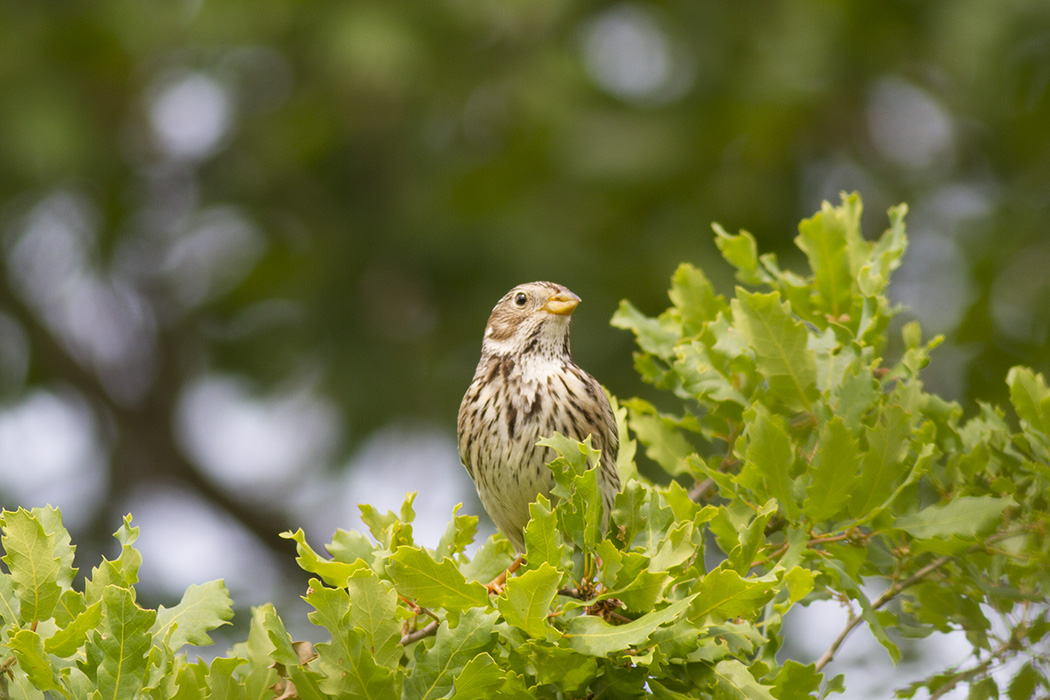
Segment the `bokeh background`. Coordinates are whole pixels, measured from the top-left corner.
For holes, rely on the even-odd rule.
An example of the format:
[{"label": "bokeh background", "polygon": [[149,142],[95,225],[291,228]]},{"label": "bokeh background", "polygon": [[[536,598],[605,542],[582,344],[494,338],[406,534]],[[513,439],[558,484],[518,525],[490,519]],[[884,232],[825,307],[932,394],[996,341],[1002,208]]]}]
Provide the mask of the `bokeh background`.
[{"label": "bokeh background", "polygon": [[[276,599],[292,606],[304,582],[279,531],[303,527],[318,547],[339,527],[358,527],[357,502],[395,508],[408,490],[418,491],[419,535],[435,541],[455,502],[481,513],[455,451],[455,415],[478,356],[483,325],[494,302],[515,283],[543,278],[564,283],[585,299],[574,320],[574,355],[616,395],[646,393],[631,369],[631,337],[607,324],[622,297],[653,314],[665,308],[667,279],[681,260],[698,264],[728,293],[734,283],[712,245],[711,222],[749,230],[788,265],[801,265],[792,243],[798,221],[844,189],[863,194],[867,236],[882,232],[886,207],[906,200],[911,247],[891,293],[930,332],[947,336],[927,374],[928,386],[972,410],[975,399],[1002,401],[1005,371],[1015,363],[1050,370],[1050,4],[1044,0],[665,2],[599,2],[579,0],[253,1],[57,1],[0,3],[0,506],[57,505],[72,531],[82,569],[115,550],[110,536],[128,511],[142,529],[143,593],[169,605],[189,584],[223,576],[240,606]],[[871,662],[860,641],[851,662]],[[821,621],[807,617],[806,627],[818,638]]]}]

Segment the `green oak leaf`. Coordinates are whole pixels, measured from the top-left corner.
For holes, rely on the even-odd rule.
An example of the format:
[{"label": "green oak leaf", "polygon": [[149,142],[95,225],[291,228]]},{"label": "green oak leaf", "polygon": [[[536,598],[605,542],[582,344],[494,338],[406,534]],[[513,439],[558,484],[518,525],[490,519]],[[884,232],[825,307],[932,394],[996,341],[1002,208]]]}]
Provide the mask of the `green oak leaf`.
[{"label": "green oak leaf", "polygon": [[551,603],[557,594],[563,574],[548,563],[543,563],[540,567],[533,569],[511,579],[507,583],[505,589],[497,601],[498,609],[508,623],[524,631],[532,637],[552,641],[560,636],[547,620]]},{"label": "green oak leaf", "polygon": [[401,659],[403,650],[400,644],[401,633],[395,616],[397,607],[397,596],[395,591],[370,570],[358,571],[347,580],[346,588],[350,603],[348,622],[351,626],[359,627],[365,632],[367,651],[373,656],[379,665],[395,667]]},{"label": "green oak leaf", "polygon": [[455,700],[486,700],[500,696],[499,690],[506,684],[507,678],[505,672],[493,659],[488,653],[481,653],[466,663],[462,670],[455,676],[451,698]]},{"label": "green oak leaf", "polygon": [[1015,504],[1011,497],[978,496],[974,497],[960,496],[946,503],[931,506],[912,514],[898,518],[892,527],[902,530],[919,539],[934,538],[946,539],[951,537],[972,538],[992,530],[1000,520],[1003,510]]},{"label": "green oak leaf", "polygon": [[345,586],[346,579],[358,571],[367,568],[367,564],[359,558],[352,563],[325,558],[319,555],[307,542],[303,531],[301,528],[294,532],[284,532],[279,535],[285,539],[290,539],[295,542],[298,556],[296,561],[303,570],[319,576],[329,585],[337,587]]},{"label": "green oak leaf", "polygon": [[770,393],[791,410],[812,412],[813,401],[818,397],[815,356],[807,349],[808,333],[804,324],[793,316],[787,304],[781,302],[779,293],[760,294],[738,289],[737,296],[731,303],[735,328],[755,352],[757,367],[768,383]]},{"label": "green oak leaf", "polygon": [[[156,620],[151,633],[155,640],[165,639],[172,650],[177,650],[187,644],[199,646],[211,644],[212,640],[207,633],[221,626],[230,624],[229,620],[233,617],[233,603],[223,581],[216,580],[202,585],[192,585],[187,588],[179,604],[172,608],[167,608],[162,605],[158,606]],[[171,636],[167,636],[172,629]]]},{"label": "green oak leaf", "polygon": [[596,659],[573,650],[545,643],[536,643],[526,646],[527,655],[535,668],[537,680],[541,683],[555,685],[567,693],[575,693],[588,686],[595,679],[598,665]]},{"label": "green oak leaf", "polygon": [[814,466],[810,468],[811,479],[803,506],[804,513],[815,522],[820,522],[840,516],[853,494],[853,487],[857,480],[860,457],[857,442],[840,416],[836,415],[822,427]]},{"label": "green oak leaf", "polygon": [[695,621],[711,619],[718,621],[739,617],[750,618],[761,612],[762,607],[776,594],[776,577],[745,578],[732,569],[719,568],[709,572],[694,585],[695,596],[689,611],[689,619]]},{"label": "green oak leaf", "polygon": [[35,630],[25,629],[20,629],[12,635],[6,646],[13,652],[18,664],[18,668],[26,674],[30,682],[40,691],[64,691],[60,684],[49,654],[45,650],[43,641],[40,636]]},{"label": "green oak leaf", "polygon": [[745,453],[746,461],[737,479],[738,483],[747,486],[764,501],[770,497],[774,497],[792,521],[799,517],[799,506],[794,494],[791,469],[795,459],[794,445],[788,435],[787,426],[781,416],[772,415],[760,404],[754,404],[745,414],[747,445]]},{"label": "green oak leaf", "polygon": [[433,646],[416,645],[412,672],[404,680],[404,697],[422,700],[444,697],[453,687],[456,678],[472,659],[493,647],[493,629],[497,615],[475,608],[462,613],[456,627],[450,627],[447,620],[440,622]]},{"label": "green oak leaf", "polygon": [[583,654],[602,657],[612,652],[643,644],[657,628],[674,620],[689,606],[695,596],[691,596],[667,606],[659,610],[648,613],[628,623],[620,625],[612,625],[599,617],[587,615],[576,616],[570,621],[565,638],[571,648]]},{"label": "green oak leaf", "polygon": [[1012,367],[1007,376],[1007,382],[1010,392],[1010,399],[1018,415],[1034,429],[1050,436],[1050,389],[1047,385],[1042,374],[1037,374],[1025,367]]},{"label": "green oak leaf", "polygon": [[101,658],[96,672],[99,695],[103,700],[130,700],[138,696],[144,682],[147,669],[147,655],[152,644],[151,629],[157,617],[156,611],[142,609],[136,604],[132,590],[110,585],[101,593],[104,612],[102,632],[96,631],[90,644],[94,649],[94,653],[89,653],[88,658]]},{"label": "green oak leaf", "polygon": [[68,536],[64,529],[59,533],[47,531],[37,512],[20,508],[16,511],[3,511],[0,515],[0,526],[2,530],[0,542],[5,552],[2,561],[7,565],[14,592],[19,601],[19,619],[26,625],[51,618],[62,592],[61,581],[72,580],[71,557],[67,558],[69,549]]},{"label": "green oak leaf", "polygon": [[551,503],[544,495],[540,494],[535,502],[530,504],[530,520],[525,529],[524,536],[526,547],[526,560],[530,568],[548,563],[556,567],[560,566],[566,551],[564,540],[558,528],[558,520]]},{"label": "green oak leaf", "polygon": [[452,560],[447,557],[438,563],[422,550],[411,546],[401,546],[387,561],[387,571],[396,585],[398,592],[425,607],[444,608],[448,610],[463,610],[474,607],[487,607],[489,603],[488,594],[484,586],[475,581],[468,582]]},{"label": "green oak leaf", "polygon": [[85,643],[90,632],[96,628],[102,618],[102,601],[98,601],[87,607],[63,628],[44,641],[44,648],[47,652],[63,658],[69,657],[76,653]]}]

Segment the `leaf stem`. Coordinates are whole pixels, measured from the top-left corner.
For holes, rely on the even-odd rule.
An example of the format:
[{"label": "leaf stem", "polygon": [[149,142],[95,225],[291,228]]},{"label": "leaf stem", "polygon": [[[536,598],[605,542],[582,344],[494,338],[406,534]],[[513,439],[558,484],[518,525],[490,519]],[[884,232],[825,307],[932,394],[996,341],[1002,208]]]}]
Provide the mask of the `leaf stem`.
[{"label": "leaf stem", "polygon": [[435,613],[424,607],[420,606],[406,597],[399,594],[398,597],[406,606],[416,614],[424,614],[432,618],[436,622],[440,623],[440,618]]},{"label": "leaf stem", "polygon": [[[731,465],[736,461],[733,455],[733,451],[735,442],[741,431],[741,426],[733,422],[730,426],[729,435],[720,437],[727,443],[727,451],[718,468],[719,472],[726,472]],[[702,481],[698,482],[689,493],[690,499],[695,502],[700,502],[705,500],[709,497],[709,492],[715,488],[716,484],[712,478],[708,477]]]}]

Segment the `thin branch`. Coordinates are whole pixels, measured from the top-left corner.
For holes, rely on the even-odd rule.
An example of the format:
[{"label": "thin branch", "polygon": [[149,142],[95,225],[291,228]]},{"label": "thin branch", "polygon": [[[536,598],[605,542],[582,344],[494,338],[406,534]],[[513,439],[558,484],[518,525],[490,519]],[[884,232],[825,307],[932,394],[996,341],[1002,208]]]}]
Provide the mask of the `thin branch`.
[{"label": "thin branch", "polygon": [[440,618],[435,613],[424,607],[418,605],[418,604],[406,597],[398,594],[398,598],[413,612],[418,615],[421,614],[427,615],[435,621],[440,622]]},{"label": "thin branch", "polygon": [[713,479],[709,477],[698,483],[689,493],[689,496],[692,501],[697,502],[707,500],[708,496],[708,492],[714,489],[715,483]]},{"label": "thin branch", "polygon": [[959,673],[931,694],[929,700],[935,700],[950,692],[961,682],[968,682],[973,678],[983,674],[989,670],[993,664],[1000,660],[1008,653],[1018,648],[1024,635],[1028,628],[1026,624],[1022,623],[1012,630],[1010,637],[1001,643],[999,647],[986,659],[972,668]]},{"label": "thin branch", "polygon": [[[895,582],[874,601],[871,605],[873,611],[881,608],[902,592],[921,581],[927,576],[956,558],[956,556],[944,555],[920,569],[902,581]],[[820,672],[834,658],[835,654],[848,636],[862,621],[862,617],[851,614],[848,623],[817,662],[814,670]],[[1023,528],[1000,532],[990,536],[983,541],[968,548],[964,554],[970,554],[986,548],[988,544],[1015,536],[1025,530]]]},{"label": "thin branch", "polygon": [[855,615],[851,612],[850,617],[845,627],[815,664],[815,672],[820,673],[823,668],[832,660],[840,647],[849,634],[857,627],[862,619],[860,616]]},{"label": "thin branch", "polygon": [[[719,472],[726,472],[731,465],[737,461],[733,457],[733,451],[736,439],[739,435],[740,431],[740,427],[734,424],[730,426],[730,430],[729,435],[720,437],[727,443],[727,451],[718,468]],[[709,493],[716,488],[716,484],[714,480],[709,477],[699,482],[689,492],[690,499],[697,503],[705,500],[709,497]]]},{"label": "thin branch", "polygon": [[[867,533],[857,533],[856,528],[852,528],[847,532],[834,535],[824,535],[815,537],[808,540],[806,547],[810,548],[818,545],[832,543],[847,540],[861,541],[869,539],[874,536],[881,533],[883,531],[874,531]],[[770,563],[774,559],[786,553],[790,547],[789,543],[785,542],[780,545],[771,553],[763,559],[752,562],[751,568]]]},{"label": "thin branch", "polygon": [[436,620],[424,627],[402,636],[400,643],[402,646],[406,646],[422,639],[436,634],[439,624]]}]

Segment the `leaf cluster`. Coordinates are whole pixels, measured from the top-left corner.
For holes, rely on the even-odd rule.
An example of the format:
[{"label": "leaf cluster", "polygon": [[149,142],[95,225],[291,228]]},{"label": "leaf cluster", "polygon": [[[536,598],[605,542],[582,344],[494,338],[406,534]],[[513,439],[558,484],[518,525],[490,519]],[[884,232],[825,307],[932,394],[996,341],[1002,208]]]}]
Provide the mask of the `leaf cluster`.
[{"label": "leaf cluster", "polygon": [[[842,602],[850,621],[808,672],[821,672],[856,626],[866,626],[895,662],[901,660],[900,639],[961,630],[973,647],[972,662],[899,690],[906,697],[924,686],[933,695],[965,683],[981,697],[999,693],[990,673],[1017,657],[1029,658],[1012,682],[1047,688],[1048,490],[1050,473],[1050,393],[1042,376],[1018,366],[1006,376],[1014,417],[985,403],[968,419],[960,406],[924,391],[919,375],[941,338],[924,341],[917,321],[902,326],[899,358],[887,358],[889,324],[896,311],[885,298],[891,275],[905,251],[904,205],[889,210],[889,228],[873,242],[861,236],[861,199],[855,194],[801,222],[796,240],[811,268],[805,277],[781,268],[775,255],[758,253],[755,240],[746,230],[732,236],[715,225],[716,243],[741,284],[730,301],[717,294],[701,270],[682,264],[672,278],[670,309],[651,319],[624,301],[612,322],[637,337],[636,368],[646,381],[675,395],[679,411],[665,413],[639,398],[626,401],[632,429],[648,456],[702,503],[714,504],[718,511],[708,527],[728,569],[748,578],[801,570],[809,587],[802,604],[825,598]],[[777,618],[761,614],[770,643],[750,666],[756,678],[767,678],[779,640]]]},{"label": "leaf cluster", "polygon": [[[854,195],[802,222],[796,241],[810,262],[807,276],[781,269],[775,256],[758,254],[753,236],[716,230],[718,246],[743,285],[727,301],[697,268],[683,264],[673,276],[669,309],[652,319],[624,301],[613,322],[637,336],[636,368],[678,408],[667,412],[642,399],[613,402],[622,440],[617,466],[625,480],[611,513],[603,513],[596,482],[598,450],[556,434],[542,441],[554,453],[555,490],[532,505],[522,568],[493,594],[484,585],[512,566],[516,554],[500,534],[473,548],[478,520],[456,510],[434,549],[416,542],[412,493],[397,514],[360,506],[369,533],[338,530],[322,554],[298,531],[284,535],[296,543],[299,565],[312,576],[305,597],[321,641],[294,641],[273,605],[254,608],[248,639],[213,661],[189,660],[183,647],[209,643],[208,632],[231,618],[231,604],[220,581],[189,589],[178,607],[148,611],[134,601],[139,560],[130,516],[116,534],[122,554],[94,569],[80,591],[74,588],[73,548],[55,509],[2,513],[5,572],[0,572],[0,696],[123,698],[456,698],[818,698],[843,690],[845,678],[825,674],[846,636],[864,626],[897,662],[902,640],[961,630],[973,648],[972,658],[897,691],[906,698],[923,689],[933,698],[964,685],[975,698],[1047,693],[1049,544],[1046,536],[1050,471],[1050,392],[1042,376],[1022,367],[1008,374],[1012,414],[985,404],[967,419],[961,407],[925,392],[919,376],[939,338],[924,343],[917,323],[903,326],[900,358],[886,359],[892,308],[884,293],[906,247],[903,206],[890,210],[890,227],[874,242],[860,235],[860,199]],[[848,622],[816,661],[788,658],[784,617],[794,606],[835,600],[848,610]],[[669,475],[665,485],[636,476],[637,447]]]},{"label": "leaf cluster", "polygon": [[190,586],[177,606],[146,609],[137,604],[135,590],[141,558],[134,546],[139,530],[128,515],[115,535],[120,545],[120,554],[114,561],[104,560],[85,577],[81,591],[75,587],[74,548],[57,510],[50,507],[0,512],[1,542],[8,573],[0,573],[0,675],[0,698],[141,698],[204,697],[186,694],[187,678],[191,677],[213,688],[233,683],[234,664],[229,660],[189,663],[183,647],[211,645],[210,632],[233,618],[233,604],[222,581]]}]

